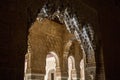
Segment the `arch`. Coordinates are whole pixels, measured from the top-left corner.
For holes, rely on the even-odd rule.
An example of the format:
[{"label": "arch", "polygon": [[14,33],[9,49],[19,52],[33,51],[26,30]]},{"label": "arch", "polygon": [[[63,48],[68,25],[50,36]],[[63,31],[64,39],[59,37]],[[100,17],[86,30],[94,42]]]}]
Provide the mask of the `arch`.
[{"label": "arch", "polygon": [[[59,75],[59,70],[57,69],[60,69],[59,63],[59,59],[57,54],[55,52],[51,51],[47,54],[46,60],[47,60],[48,54],[51,58],[52,59],[52,63],[51,67],[49,66],[48,65],[49,69],[47,69],[47,68],[45,69],[49,71],[46,71],[45,80],[47,80],[48,76],[51,80],[51,76],[54,76],[54,80],[55,80],[59,77],[58,73]],[[49,74],[50,71],[51,73],[51,71],[55,73],[53,73],[54,75]],[[47,63],[48,62],[46,62],[46,63]],[[50,62],[50,64],[51,64],[51,63]]]},{"label": "arch", "polygon": [[68,59],[68,80],[74,80],[76,77],[76,71],[75,64],[75,60],[73,56],[69,56]]},{"label": "arch", "polygon": [[70,60],[72,63],[72,69],[75,69],[75,60],[73,56],[69,56],[68,58],[68,62]]},{"label": "arch", "polygon": [[60,67],[59,64],[59,59],[56,53],[52,51],[48,53],[51,54],[55,57],[56,63],[56,67]]},{"label": "arch", "polygon": [[52,72],[54,75],[52,76],[55,76],[56,66],[56,60],[53,54],[52,57],[49,53],[46,58],[46,69],[45,80],[49,80],[47,79],[51,80],[51,76]]}]

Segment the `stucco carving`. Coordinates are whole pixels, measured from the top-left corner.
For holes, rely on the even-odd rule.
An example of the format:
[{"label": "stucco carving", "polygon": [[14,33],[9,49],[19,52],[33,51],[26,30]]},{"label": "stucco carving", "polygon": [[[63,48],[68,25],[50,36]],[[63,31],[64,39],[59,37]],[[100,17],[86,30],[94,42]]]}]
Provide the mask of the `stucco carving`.
[{"label": "stucco carving", "polygon": [[[52,12],[52,7],[49,7],[46,5],[45,4],[38,15],[37,19],[33,24],[30,31],[30,37],[28,38],[32,39],[30,44],[32,45],[32,49],[33,51],[34,57],[36,56],[37,58],[34,59],[38,60],[42,60],[44,62],[41,62],[41,63],[44,68],[45,64],[44,61],[46,60],[41,58],[43,58],[47,55],[49,51],[54,51],[61,59],[60,63],[62,63],[62,67],[60,64],[61,70],[61,74],[63,73],[67,74],[66,70],[67,68],[67,61],[69,54],[73,54],[74,55],[76,59],[75,61],[79,63],[76,64],[80,63],[80,61],[76,55],[78,55],[75,51],[76,49],[72,43],[75,40],[77,40],[80,46],[78,47],[81,49],[82,49],[84,63],[85,65],[86,71],[88,70],[87,68],[92,66],[88,66],[86,65],[95,63],[95,47],[94,30],[93,30],[91,25],[87,23],[83,24],[79,22],[79,20],[76,15],[75,13],[71,12],[69,7],[67,7],[62,10],[61,10],[58,8],[57,8],[53,11]],[[63,31],[64,33],[66,29],[68,31],[70,35],[74,35],[71,38],[67,39],[68,40],[64,42]],[[39,52],[39,59],[35,54],[38,54]],[[89,72],[87,76],[89,75],[93,76]],[[95,70],[95,68],[91,70],[94,72]],[[76,68],[79,70],[77,66]],[[65,36],[66,34],[66,33],[64,34]],[[34,41],[35,40],[37,41]],[[41,56],[43,57],[40,57]]]}]

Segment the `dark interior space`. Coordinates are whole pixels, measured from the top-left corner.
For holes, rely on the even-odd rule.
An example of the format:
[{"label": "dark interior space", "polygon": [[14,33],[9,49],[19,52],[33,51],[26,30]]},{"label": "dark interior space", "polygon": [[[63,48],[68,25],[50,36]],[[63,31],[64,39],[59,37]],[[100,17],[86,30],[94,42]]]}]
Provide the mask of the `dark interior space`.
[{"label": "dark interior space", "polygon": [[[25,54],[27,50],[27,42],[28,30],[29,24],[28,18],[30,18],[29,20],[34,19],[35,17],[36,10],[34,9],[38,8],[42,8],[40,7],[47,1],[43,0],[2,0],[0,3],[0,80],[23,80],[24,74],[24,64]],[[97,11],[98,15],[98,29],[97,27],[100,36],[103,48],[104,65],[105,69],[105,76],[106,80],[119,80],[120,68],[120,64],[119,60],[120,54],[119,46],[120,40],[120,33],[119,29],[120,19],[120,1],[118,0],[80,0],[89,6],[93,8]],[[33,12],[31,17],[28,11],[27,13],[28,8],[32,8],[32,11],[35,12],[34,14]],[[71,0],[75,6],[76,3],[78,7],[79,6],[77,3],[80,1],[78,0]],[[69,0],[64,0],[67,1]]]}]

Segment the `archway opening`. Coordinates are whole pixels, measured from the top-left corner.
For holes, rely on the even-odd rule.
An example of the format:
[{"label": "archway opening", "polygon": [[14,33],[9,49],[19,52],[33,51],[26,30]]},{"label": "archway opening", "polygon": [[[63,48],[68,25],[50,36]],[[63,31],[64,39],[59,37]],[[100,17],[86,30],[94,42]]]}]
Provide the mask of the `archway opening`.
[{"label": "archway opening", "polygon": [[76,72],[75,66],[75,62],[73,56],[69,56],[68,59],[68,80],[73,80],[75,77],[75,73],[76,75],[75,70]]},{"label": "archway opening", "polygon": [[45,69],[46,69],[45,79],[43,80],[56,80],[56,69],[59,65],[59,63],[57,55],[53,52],[49,53],[46,57],[46,65]]}]

